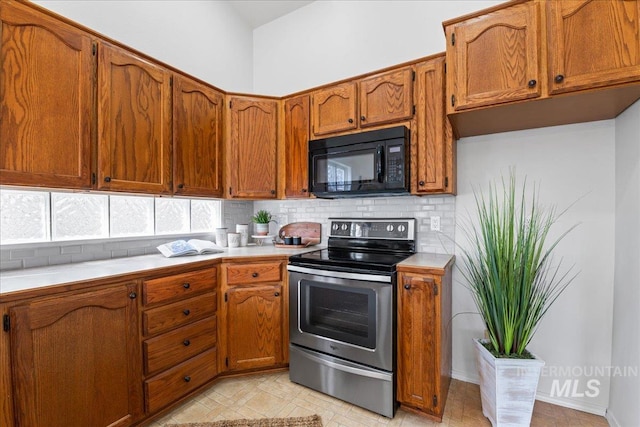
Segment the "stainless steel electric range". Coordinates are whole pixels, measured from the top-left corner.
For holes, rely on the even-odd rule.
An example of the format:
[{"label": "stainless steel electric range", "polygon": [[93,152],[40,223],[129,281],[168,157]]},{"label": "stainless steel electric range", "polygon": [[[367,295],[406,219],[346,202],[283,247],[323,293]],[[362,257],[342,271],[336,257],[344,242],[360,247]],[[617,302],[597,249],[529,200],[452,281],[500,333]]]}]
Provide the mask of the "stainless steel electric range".
[{"label": "stainless steel electric range", "polygon": [[290,290],[290,380],[336,397],[388,417],[393,417],[396,409],[395,384],[395,369],[396,265],[415,252],[415,219],[397,218],[358,219],[354,218],[330,218],[328,248],[290,257],[288,266]]}]

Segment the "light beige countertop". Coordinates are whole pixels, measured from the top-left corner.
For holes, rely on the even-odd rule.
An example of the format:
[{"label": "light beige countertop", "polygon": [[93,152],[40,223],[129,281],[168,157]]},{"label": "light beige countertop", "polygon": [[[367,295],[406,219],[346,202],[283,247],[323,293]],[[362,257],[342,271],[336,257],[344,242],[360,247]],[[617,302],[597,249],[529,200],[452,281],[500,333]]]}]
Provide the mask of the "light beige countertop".
[{"label": "light beige countertop", "polygon": [[[268,257],[287,257],[291,255],[312,251],[323,248],[323,246],[314,246],[302,249],[277,248],[271,245],[234,248],[225,248],[224,253],[166,258],[161,253],[141,256],[94,261],[0,272],[0,303],[6,297],[13,293],[47,287],[103,279],[131,274],[138,274],[162,268],[187,265],[194,263],[210,261],[222,262],[237,259]],[[417,253],[399,264],[398,268],[413,269],[424,269],[426,273],[441,272],[454,260],[454,256],[428,253]]]},{"label": "light beige countertop", "polygon": [[237,258],[268,257],[280,256],[285,257],[295,254],[312,251],[321,248],[321,246],[312,246],[302,249],[277,248],[271,244],[262,246],[250,246],[235,248],[226,248],[223,253],[166,258],[161,253],[156,254],[77,263],[0,272],[0,302],[3,295],[15,292],[56,285],[101,279],[135,273],[142,273],[161,268],[177,266],[206,261],[230,261]]}]

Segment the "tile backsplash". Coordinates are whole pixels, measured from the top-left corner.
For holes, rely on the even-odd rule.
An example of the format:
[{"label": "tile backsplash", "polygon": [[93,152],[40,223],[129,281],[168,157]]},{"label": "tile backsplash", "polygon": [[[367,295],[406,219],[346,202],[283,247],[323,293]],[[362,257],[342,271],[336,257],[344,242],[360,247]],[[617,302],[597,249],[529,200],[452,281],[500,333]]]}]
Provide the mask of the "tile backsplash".
[{"label": "tile backsplash", "polygon": [[[267,209],[272,213],[278,224],[272,222],[270,231],[275,234],[280,227],[289,223],[303,221],[320,222],[322,226],[322,243],[327,244],[328,217],[353,217],[357,218],[378,217],[402,217],[417,218],[417,248],[419,252],[454,253],[455,207],[455,196],[429,196],[423,197],[403,196],[395,197],[363,198],[326,200],[322,199],[262,201],[247,201],[225,200],[223,204],[222,226],[235,231],[235,224],[244,223],[251,223],[251,217],[258,209]],[[134,256],[157,253],[157,246],[182,236],[154,236],[137,239],[124,239],[90,240],[78,242],[60,242],[19,245],[8,245],[0,248],[0,270],[10,270]],[[440,232],[430,231],[430,221],[432,216],[440,216]],[[190,235],[189,238],[215,239],[213,234]]]},{"label": "tile backsplash", "polygon": [[[415,218],[417,225],[417,243],[416,247],[419,252],[446,253],[454,254],[455,208],[455,196],[427,196],[423,197],[409,196],[388,197],[339,199],[326,200],[322,199],[296,200],[261,201],[254,201],[254,210],[265,209],[269,210],[279,223],[271,225],[271,231],[276,232],[279,227],[288,223],[306,221],[322,223],[322,243],[326,243],[328,227],[330,217],[351,217],[360,218],[383,217],[402,217]],[[440,216],[440,232],[430,231],[431,216]]]}]

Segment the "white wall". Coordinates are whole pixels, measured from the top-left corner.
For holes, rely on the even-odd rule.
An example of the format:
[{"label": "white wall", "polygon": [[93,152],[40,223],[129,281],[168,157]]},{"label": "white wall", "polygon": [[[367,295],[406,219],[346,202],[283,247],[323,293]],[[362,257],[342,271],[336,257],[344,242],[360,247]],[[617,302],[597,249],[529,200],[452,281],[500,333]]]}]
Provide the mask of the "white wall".
[{"label": "white wall", "polygon": [[74,1],[62,0],[58,1],[36,0],[34,2],[155,58],[227,91],[252,92],[252,58],[253,52],[252,29],[240,19],[232,7],[226,1],[141,1],[137,0],[125,1]]},{"label": "white wall", "polygon": [[[551,239],[575,224],[580,223],[556,248],[556,260],[563,258],[562,265],[568,268],[574,265],[579,275],[552,307],[543,320],[529,348],[547,363],[538,387],[538,398],[602,414],[608,403],[609,378],[589,374],[592,368],[611,365],[611,344],[614,250],[614,190],[615,184],[614,159],[615,121],[610,120],[584,124],[562,126],[460,139],[458,143],[458,195],[456,199],[456,217],[458,223],[475,211],[473,188],[486,189],[489,182],[507,175],[510,166],[515,166],[520,182],[526,176],[529,184],[540,184],[540,203],[563,210],[575,202],[552,230]],[[464,314],[454,318],[453,368],[455,376],[478,382],[471,344],[472,338],[482,336],[484,327],[478,315]],[[601,382],[596,397],[550,398],[552,383],[558,379],[562,385],[566,380],[578,381],[577,394],[588,392],[587,383],[591,378]],[[453,313],[476,312],[472,298],[463,284],[461,275],[456,270],[454,274]],[[562,377],[554,373],[569,368],[572,375]],[[456,243],[464,245],[464,236],[457,231]]]},{"label": "white wall", "polygon": [[640,238],[640,102],[637,102],[616,119],[616,146],[615,150],[616,166],[616,207],[615,282],[614,291],[612,365],[619,367],[636,367],[635,375],[612,376],[608,418],[611,424],[617,426],[640,426],[640,372],[640,328]]},{"label": "white wall", "polygon": [[254,32],[254,90],[258,93],[280,96],[440,52],[445,51],[445,39],[442,21],[500,3],[500,1],[475,0],[379,1],[322,0],[314,2],[276,20],[257,28]]}]

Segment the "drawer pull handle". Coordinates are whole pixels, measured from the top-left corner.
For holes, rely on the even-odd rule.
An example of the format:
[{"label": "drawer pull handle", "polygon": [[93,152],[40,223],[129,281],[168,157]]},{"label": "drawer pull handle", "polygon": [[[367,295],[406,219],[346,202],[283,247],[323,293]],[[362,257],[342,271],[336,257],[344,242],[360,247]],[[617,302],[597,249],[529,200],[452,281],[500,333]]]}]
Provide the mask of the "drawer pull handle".
[{"label": "drawer pull handle", "polygon": [[411,285],[409,284],[405,284],[404,287],[404,289],[409,290],[411,289]]},{"label": "drawer pull handle", "polygon": [[255,273],[252,273],[252,277],[254,278],[258,277],[259,274],[257,272],[253,272]]},{"label": "drawer pull handle", "polygon": [[190,344],[190,340],[186,339],[183,341],[183,345],[185,346],[189,346]]},{"label": "drawer pull handle", "polygon": [[190,283],[186,282],[187,283],[183,283],[183,288],[185,289],[189,289],[190,287]]},{"label": "drawer pull handle", "polygon": [[135,299],[137,296],[136,292],[132,292],[129,294],[129,298],[131,299]]},{"label": "drawer pull handle", "polygon": [[185,376],[184,379],[185,382],[189,382],[191,381],[191,377],[189,376]]},{"label": "drawer pull handle", "polygon": [[184,315],[187,316],[190,314],[190,310],[188,309],[184,309],[183,312]]},{"label": "drawer pull handle", "polygon": [[281,294],[279,292],[275,292],[274,295],[276,297],[277,297]]}]

